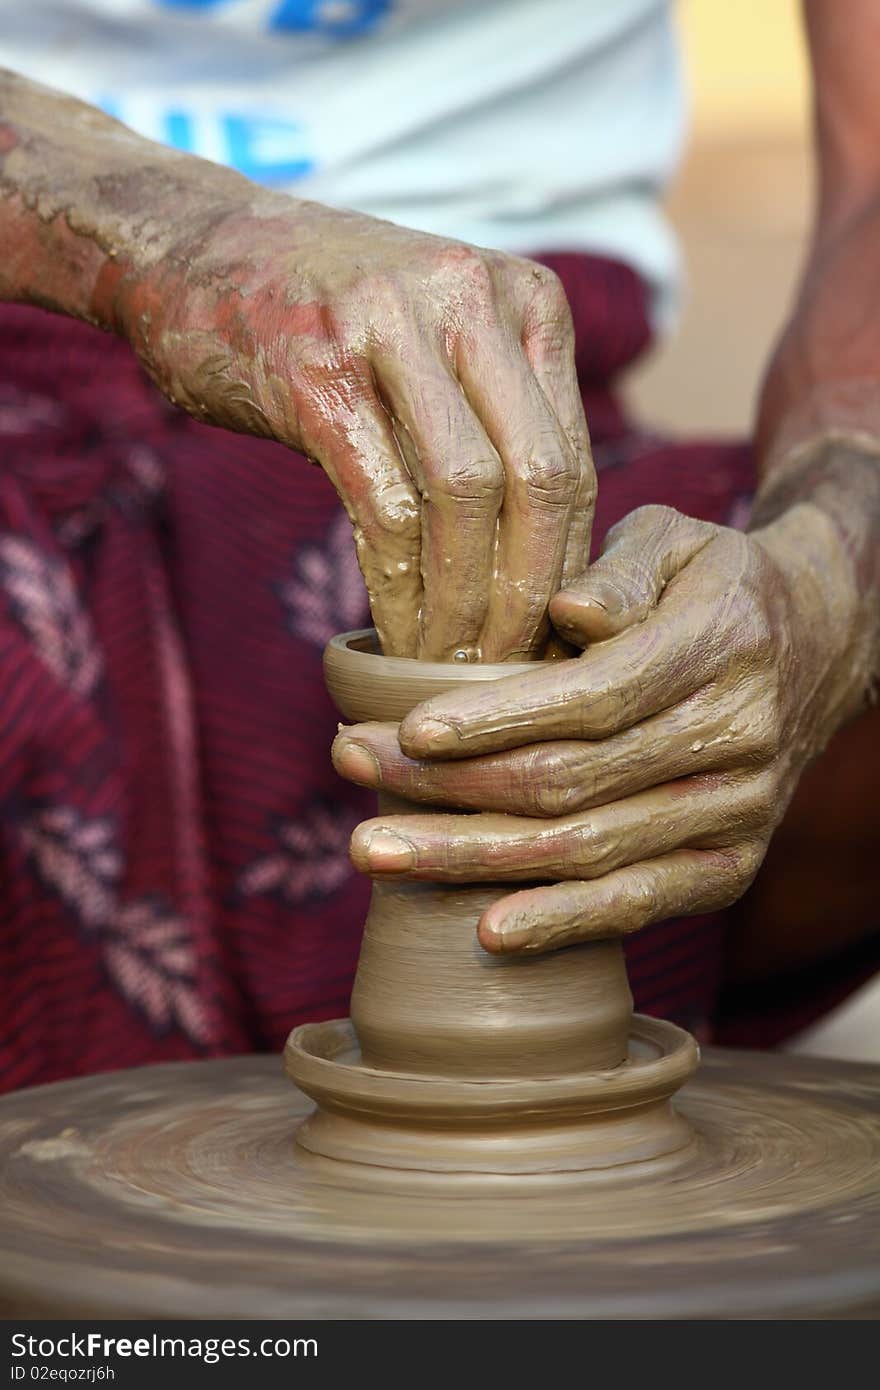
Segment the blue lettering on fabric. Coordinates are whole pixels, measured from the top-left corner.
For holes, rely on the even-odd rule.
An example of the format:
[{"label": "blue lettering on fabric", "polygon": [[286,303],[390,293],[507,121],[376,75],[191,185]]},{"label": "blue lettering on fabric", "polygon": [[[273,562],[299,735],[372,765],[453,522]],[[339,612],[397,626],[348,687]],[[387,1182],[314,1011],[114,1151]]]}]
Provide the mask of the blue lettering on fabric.
[{"label": "blue lettering on fabric", "polygon": [[225,137],[229,164],[255,181],[266,183],[286,182],[305,176],[314,166],[314,161],[305,153],[303,128],[299,122],[273,117],[227,114],[220,118]]},{"label": "blue lettering on fabric", "polygon": [[182,151],[189,152],[194,152],[194,142],[192,126],[192,121],[187,113],[180,111],[170,111],[164,115],[164,142]]},{"label": "blue lettering on fabric", "polygon": [[284,31],[317,32],[327,36],[349,37],[366,33],[375,28],[391,9],[391,0],[282,0],[269,19],[270,28]]},{"label": "blue lettering on fabric", "polygon": [[[270,10],[266,21],[269,29],[285,32],[318,33],[327,37],[347,38],[371,32],[392,9],[393,0],[281,0]],[[231,5],[235,0],[153,0],[158,6],[170,9],[207,11]]]},{"label": "blue lettering on fabric", "polygon": [[152,111],[145,120],[142,108],[129,107],[125,99],[104,97],[98,103],[103,110],[145,136],[155,139],[182,151],[221,161],[256,181],[268,185],[289,183],[303,177],[314,169],[315,162],[308,149],[305,128],[301,122],[271,113],[247,112],[194,113],[175,108]]}]

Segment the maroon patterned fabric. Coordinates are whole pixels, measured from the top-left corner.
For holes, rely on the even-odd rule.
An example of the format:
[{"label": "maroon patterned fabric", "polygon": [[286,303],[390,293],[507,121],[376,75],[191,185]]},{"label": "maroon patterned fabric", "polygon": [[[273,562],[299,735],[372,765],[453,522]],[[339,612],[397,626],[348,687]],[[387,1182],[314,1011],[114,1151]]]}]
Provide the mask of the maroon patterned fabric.
[{"label": "maroon patterned fabric", "polygon": [[[348,864],[347,843],[353,825],[373,811],[371,796],[338,780],[327,757],[337,718],[322,687],[320,651],[332,633],[365,624],[368,612],[346,521],[323,474],[280,446],[201,426],[170,407],[146,380],[125,345],[88,327],[27,308],[4,306],[0,316],[0,1089],[137,1063],[280,1047],[292,1024],[346,1012],[369,888]],[[577,322],[577,361],[601,477],[597,534],[644,501],[664,502],[709,520],[735,524],[746,516],[752,480],[747,449],[710,443],[675,444],[628,426],[611,391],[612,378],[649,340],[643,286],[627,268],[594,257],[544,256],[564,279]],[[674,1017],[708,1036],[720,986],[723,917],[660,924],[629,944],[631,976],[638,1007]]]}]

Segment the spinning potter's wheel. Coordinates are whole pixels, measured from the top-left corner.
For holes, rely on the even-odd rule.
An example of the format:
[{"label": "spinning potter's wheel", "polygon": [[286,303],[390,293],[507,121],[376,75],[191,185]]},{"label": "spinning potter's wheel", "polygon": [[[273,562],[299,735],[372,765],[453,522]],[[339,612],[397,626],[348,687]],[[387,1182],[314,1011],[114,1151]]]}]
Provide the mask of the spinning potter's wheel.
[{"label": "spinning potter's wheel", "polygon": [[0,1313],[6,1316],[265,1317],[581,1317],[610,1318],[871,1316],[880,1311],[880,1081],[875,1068],[803,1059],[710,1051],[676,1103],[694,1131],[693,1145],[676,1163],[658,1160],[565,1180],[387,1177],[384,1183],[360,1181],[352,1170],[319,1169],[295,1143],[294,1132],[312,1106],[285,1081],[275,1057],[165,1065],[40,1088],[0,1101]]},{"label": "spinning potter's wheel", "polygon": [[[276,1057],[164,1065],[39,1088],[0,1099],[0,1313],[10,1316],[261,1317],[870,1317],[880,1311],[880,1068],[711,1050],[698,1069],[694,1040],[671,1024],[634,1017],[619,944],[604,941],[525,961],[488,957],[475,943],[474,924],[499,889],[375,883],[350,1020],[300,1026],[287,1041],[284,1076]],[[513,669],[435,667],[377,656],[367,634],[348,634],[328,649],[327,682],[346,717],[398,719],[421,699],[462,680],[490,680]]]}]

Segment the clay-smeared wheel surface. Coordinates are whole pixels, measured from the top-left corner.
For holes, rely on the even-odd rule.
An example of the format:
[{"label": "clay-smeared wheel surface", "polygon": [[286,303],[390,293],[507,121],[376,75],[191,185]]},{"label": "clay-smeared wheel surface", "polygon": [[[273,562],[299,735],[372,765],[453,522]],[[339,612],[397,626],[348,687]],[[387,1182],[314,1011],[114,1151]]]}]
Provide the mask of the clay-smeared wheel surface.
[{"label": "clay-smeared wheel surface", "polygon": [[7,1316],[508,1317],[869,1316],[880,1309],[880,1069],[804,1059],[710,1051],[702,1068],[676,1099],[697,1133],[686,1158],[561,1179],[457,1178],[390,1174],[364,1188],[356,1165],[311,1162],[293,1143],[294,1129],[311,1105],[288,1084],[275,1057],[150,1067],[20,1092],[0,1101],[0,1312]]}]

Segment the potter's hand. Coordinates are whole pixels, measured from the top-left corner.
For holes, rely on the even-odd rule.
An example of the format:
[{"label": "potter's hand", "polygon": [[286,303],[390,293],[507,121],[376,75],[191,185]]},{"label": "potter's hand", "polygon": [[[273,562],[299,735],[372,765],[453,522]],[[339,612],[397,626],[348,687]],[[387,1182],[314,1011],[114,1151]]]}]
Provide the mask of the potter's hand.
[{"label": "potter's hand", "polygon": [[494,661],[541,648],[550,596],[576,573],[588,542],[595,479],[574,365],[571,316],[556,275],[530,261],[481,250],[262,189],[231,170],[151,143],[92,107],[0,69],[0,240],[10,253],[0,260],[0,299],[31,302],[81,317],[125,335],[165,395],[199,419],[279,440],[321,462],[352,518],[377,627],[387,654],[448,658],[459,648]]},{"label": "potter's hand", "polygon": [[750,536],[651,506],[635,511],[612,531],[601,558],[550,606],[553,621],[563,636],[588,650],[580,657],[466,692],[437,696],[413,711],[400,728],[364,724],[343,731],[333,748],[336,767],[351,779],[416,800],[498,814],[387,816],[359,826],[351,843],[355,865],[369,874],[450,881],[546,881],[497,901],[479,922],[479,941],[490,951],[541,950],[631,931],[673,915],[698,913],[728,905],[749,886],[803,767],[864,695],[865,667],[854,646],[857,623],[852,581],[839,540],[823,512],[807,503]]},{"label": "potter's hand", "polygon": [[562,581],[575,575],[588,542],[595,482],[574,365],[571,317],[556,275],[537,264],[253,189],[248,205],[219,210],[209,226],[199,214],[193,237],[184,236],[122,296],[126,332],[165,394],[197,417],[231,428],[273,437],[319,461],[333,482],[351,518],[375,622],[386,654],[449,659],[462,648],[472,659],[501,660],[537,649],[548,635],[547,603]]}]

